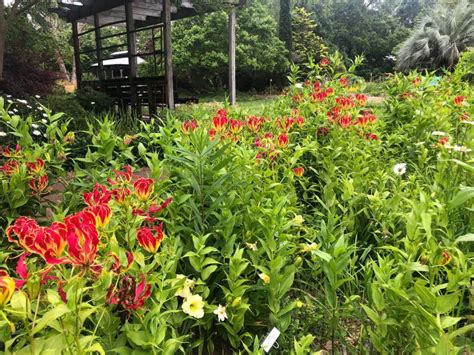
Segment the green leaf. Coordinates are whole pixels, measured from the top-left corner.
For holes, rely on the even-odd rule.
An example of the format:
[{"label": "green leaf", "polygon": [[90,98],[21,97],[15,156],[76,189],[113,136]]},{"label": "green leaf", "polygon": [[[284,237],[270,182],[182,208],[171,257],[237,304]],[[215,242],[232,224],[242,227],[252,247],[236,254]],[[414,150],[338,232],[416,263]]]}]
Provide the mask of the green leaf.
[{"label": "green leaf", "polygon": [[436,299],[436,307],[435,309],[437,313],[442,314],[448,313],[450,311],[457,305],[459,301],[459,297],[455,292],[451,294],[439,296]]},{"label": "green leaf", "polygon": [[457,238],[456,237],[455,244],[456,244],[460,242],[474,242],[474,235],[473,233],[469,233],[469,234],[464,235]]},{"label": "green leaf", "polygon": [[381,323],[381,319],[379,315],[373,310],[367,306],[362,304],[363,305],[361,305],[364,310],[369,318],[377,325],[378,325]]},{"label": "green leaf", "polygon": [[40,320],[34,328],[33,327],[32,333],[33,335],[37,333],[54,321],[71,311],[66,305],[62,304],[58,304],[57,306],[44,314]]},{"label": "green leaf", "polygon": [[458,323],[462,318],[460,317],[454,317],[446,316],[441,318],[441,326],[443,329],[448,328]]}]

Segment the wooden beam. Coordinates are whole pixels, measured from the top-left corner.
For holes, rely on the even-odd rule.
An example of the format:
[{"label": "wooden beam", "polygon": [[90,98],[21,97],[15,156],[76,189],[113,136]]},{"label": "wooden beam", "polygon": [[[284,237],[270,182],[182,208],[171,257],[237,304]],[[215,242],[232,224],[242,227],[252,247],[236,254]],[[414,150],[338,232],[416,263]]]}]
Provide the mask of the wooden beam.
[{"label": "wooden beam", "polygon": [[175,109],[174,98],[173,68],[172,61],[172,49],[171,26],[171,7],[170,0],[163,0],[163,13],[164,35],[165,65],[166,97],[166,103],[170,109]]},{"label": "wooden beam", "polygon": [[101,34],[100,25],[100,17],[99,13],[95,13],[97,14],[94,14],[94,29],[95,35],[96,49],[96,53],[98,64],[98,77],[100,82],[101,82],[105,79],[104,74],[105,74],[103,65],[102,48]]},{"label": "wooden beam", "polygon": [[72,24],[72,35],[74,51],[74,57],[76,68],[76,74],[77,88],[80,89],[82,88],[82,66],[80,56],[80,42],[78,29],[78,25],[77,21],[73,21]]},{"label": "wooden beam", "polygon": [[228,28],[228,42],[229,47],[228,51],[229,63],[229,81],[228,85],[230,105],[236,105],[236,12],[234,7],[229,13]]}]

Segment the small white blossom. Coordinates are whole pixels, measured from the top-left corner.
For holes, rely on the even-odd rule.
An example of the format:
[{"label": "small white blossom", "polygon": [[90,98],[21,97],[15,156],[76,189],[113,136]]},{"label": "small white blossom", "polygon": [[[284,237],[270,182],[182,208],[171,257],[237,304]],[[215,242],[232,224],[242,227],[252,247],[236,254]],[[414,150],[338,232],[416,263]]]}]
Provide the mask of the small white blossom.
[{"label": "small white blossom", "polygon": [[49,122],[45,119],[43,119],[41,120],[43,124],[47,124]]},{"label": "small white blossom", "polygon": [[9,95],[6,95],[7,98],[11,98],[13,96]]},{"label": "small white blossom", "polygon": [[26,105],[28,102],[26,100],[18,99],[17,100],[18,102]]},{"label": "small white blossom", "polygon": [[472,151],[473,150],[466,147],[467,146],[462,146],[454,145],[453,148],[453,150],[459,152],[463,153],[467,153]]},{"label": "small white blossom", "polygon": [[95,105],[95,102],[91,102],[92,105]]},{"label": "small white blossom", "polygon": [[35,95],[35,98],[40,99],[42,97],[39,95]]},{"label": "small white blossom", "polygon": [[8,111],[9,116],[10,115],[13,115],[15,113],[12,111]]},{"label": "small white blossom", "polygon": [[301,89],[304,87],[303,84],[304,83],[296,83],[295,86],[296,88]]},{"label": "small white blossom", "polygon": [[32,125],[33,126],[31,127],[36,129],[40,127],[36,124],[34,123],[33,123]]},{"label": "small white blossom", "polygon": [[28,109],[32,109],[32,106],[28,105],[27,106]]},{"label": "small white blossom", "polygon": [[396,175],[400,176],[406,173],[406,163],[399,163],[394,166],[393,170]]},{"label": "small white blossom", "polygon": [[14,107],[13,112],[18,113],[18,109],[15,108]]},{"label": "small white blossom", "polygon": [[219,304],[218,308],[212,312],[217,315],[218,319],[219,322],[224,321],[225,321],[228,317],[226,313],[226,307]]},{"label": "small white blossom", "polygon": [[430,134],[436,136],[446,136],[447,134],[445,132],[441,131],[434,131]]},{"label": "small white blossom", "polygon": [[8,134],[2,131],[0,131],[0,137],[6,137],[7,135]]},{"label": "small white blossom", "polygon": [[31,133],[33,133],[33,135],[40,136],[41,134],[41,132],[37,130],[35,130]]},{"label": "small white blossom", "polygon": [[45,113],[43,113],[43,117],[49,118],[47,117],[49,116]]},{"label": "small white blossom", "polygon": [[8,103],[11,104],[14,102],[11,100],[7,100]]},{"label": "small white blossom", "polygon": [[43,107],[39,106],[38,109],[38,110],[43,111],[44,110]]}]

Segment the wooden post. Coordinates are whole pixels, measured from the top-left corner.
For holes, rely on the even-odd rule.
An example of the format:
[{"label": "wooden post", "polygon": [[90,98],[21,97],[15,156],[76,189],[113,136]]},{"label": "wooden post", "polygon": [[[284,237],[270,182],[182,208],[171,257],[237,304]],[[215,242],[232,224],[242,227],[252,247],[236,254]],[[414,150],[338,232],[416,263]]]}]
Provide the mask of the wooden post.
[{"label": "wooden post", "polygon": [[77,89],[81,89],[82,87],[82,68],[80,56],[80,42],[79,37],[78,22],[73,20],[72,25],[72,35],[74,51],[74,57],[76,69],[76,75]]},{"label": "wooden post", "polygon": [[127,48],[128,52],[129,72],[130,89],[132,110],[135,111],[137,108],[138,97],[137,96],[137,90],[135,80],[137,76],[137,59],[135,23],[134,23],[132,2],[127,2],[125,5],[126,29],[127,33]]},{"label": "wooden post", "polygon": [[165,66],[166,97],[166,103],[170,109],[175,109],[174,96],[173,71],[172,60],[172,50],[171,27],[171,5],[170,0],[163,0],[163,16],[164,32]]},{"label": "wooden post", "polygon": [[98,64],[98,77],[100,82],[101,88],[102,86],[102,82],[104,78],[104,71],[102,53],[102,43],[101,39],[100,22],[100,14],[95,12],[94,17],[95,41],[96,43],[96,53]]},{"label": "wooden post", "polygon": [[228,84],[230,105],[236,105],[236,12],[234,7],[229,14],[228,27],[228,36],[229,46],[228,50],[229,64],[229,82]]}]

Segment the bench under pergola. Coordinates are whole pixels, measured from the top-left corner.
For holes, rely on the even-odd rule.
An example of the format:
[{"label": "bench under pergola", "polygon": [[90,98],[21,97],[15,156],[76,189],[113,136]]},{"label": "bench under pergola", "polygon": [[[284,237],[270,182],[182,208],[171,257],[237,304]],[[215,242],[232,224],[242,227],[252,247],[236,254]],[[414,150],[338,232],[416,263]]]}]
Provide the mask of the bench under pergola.
[{"label": "bench under pergola", "polygon": [[[174,109],[175,103],[173,72],[171,22],[224,8],[229,8],[229,97],[231,104],[235,103],[236,94],[235,73],[235,47],[236,7],[244,4],[246,0],[224,0],[221,5],[216,5],[216,0],[178,0],[60,0],[58,7],[52,10],[72,25],[74,56],[76,64],[78,89],[88,86],[114,97],[122,108],[129,108],[138,110],[147,105],[150,114],[156,113],[158,107],[167,107]],[[155,72],[151,75],[139,75],[139,62],[152,60]],[[137,36],[144,32],[151,33],[151,40],[146,41],[146,50],[138,50]],[[81,55],[96,55],[97,62],[85,68],[81,60]],[[82,48],[82,41],[86,36],[93,37],[94,48]],[[106,43],[121,38],[125,39],[122,43],[110,45]],[[114,64],[119,68],[121,75],[114,77]]]}]

